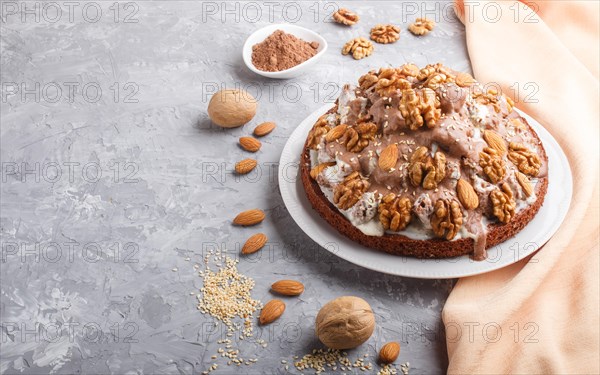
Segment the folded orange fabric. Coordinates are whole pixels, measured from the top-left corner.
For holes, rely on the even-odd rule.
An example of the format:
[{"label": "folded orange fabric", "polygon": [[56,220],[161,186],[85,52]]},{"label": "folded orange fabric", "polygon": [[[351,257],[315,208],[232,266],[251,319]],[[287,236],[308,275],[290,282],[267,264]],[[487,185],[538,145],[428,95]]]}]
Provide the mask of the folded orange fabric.
[{"label": "folded orange fabric", "polygon": [[457,0],[455,10],[465,25],[467,44],[475,77],[482,82],[497,82],[507,95],[515,93],[515,84],[522,88],[529,82],[534,82],[538,89],[533,98],[538,102],[524,101],[529,93],[519,89],[520,97],[514,98],[518,107],[538,120],[558,141],[568,158],[573,175],[574,191],[570,208],[564,223],[550,241],[534,255],[515,264],[492,273],[460,279],[450,295],[443,310],[449,360],[448,374],[476,373],[487,374],[596,374],[600,373],[600,328],[599,176],[599,84],[598,80],[599,10],[597,1],[538,1],[530,8],[513,1],[490,2],[486,1],[465,2]]}]

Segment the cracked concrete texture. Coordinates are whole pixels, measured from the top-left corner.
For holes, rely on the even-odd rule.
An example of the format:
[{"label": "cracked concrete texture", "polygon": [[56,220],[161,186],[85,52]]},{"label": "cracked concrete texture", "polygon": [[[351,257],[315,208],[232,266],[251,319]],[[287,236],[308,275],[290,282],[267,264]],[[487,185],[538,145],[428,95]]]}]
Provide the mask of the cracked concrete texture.
[{"label": "cracked concrete texture", "polygon": [[[361,15],[361,22],[350,28],[324,21],[333,10],[330,3],[310,2],[278,3],[253,3],[170,1],[126,3],[88,2],[70,8],[64,3],[57,21],[56,9],[40,6],[37,20],[35,2],[3,3],[2,48],[1,158],[2,164],[1,212],[2,260],[0,264],[2,332],[0,373],[79,373],[106,374],[202,373],[211,364],[225,330],[196,309],[196,295],[203,282],[193,267],[212,249],[223,248],[234,258],[247,237],[259,230],[269,236],[269,245],[255,256],[240,259],[239,270],[256,281],[254,297],[267,301],[271,283],[284,277],[303,281],[307,289],[300,297],[286,299],[287,311],[275,325],[257,329],[257,335],[268,343],[268,348],[242,343],[238,346],[246,358],[257,357],[258,363],[234,369],[239,373],[286,374],[281,362],[319,347],[313,333],[314,317],[322,305],[339,295],[355,295],[368,300],[377,315],[377,328],[372,338],[349,356],[369,353],[373,359],[383,342],[398,340],[403,348],[398,361],[411,363],[411,374],[444,373],[447,363],[440,313],[453,281],[408,279],[373,272],[339,259],[314,243],[295,224],[284,207],[277,185],[277,161],[288,136],[302,119],[338,95],[343,83],[353,82],[367,70],[411,61],[421,65],[440,61],[458,70],[470,70],[462,26],[445,2],[427,4],[427,10],[440,16],[435,32],[419,39],[405,30],[422,2],[340,2]],[[292,22],[319,32],[329,43],[329,50],[311,73],[293,80],[275,81],[256,76],[242,64],[241,49],[247,35],[270,22]],[[210,94],[220,87],[249,89],[260,101],[257,117],[243,128],[224,130],[211,124],[205,112]],[[392,22],[403,27],[399,42],[389,45],[376,44],[373,56],[357,61],[339,53],[346,40],[366,34],[375,23]],[[237,139],[264,121],[276,121],[278,128],[262,140],[258,172],[242,177],[232,175],[234,162],[249,156],[237,146]],[[237,212],[254,207],[264,208],[268,218],[256,228],[231,227],[231,219]],[[222,359],[216,373],[233,373]]]}]

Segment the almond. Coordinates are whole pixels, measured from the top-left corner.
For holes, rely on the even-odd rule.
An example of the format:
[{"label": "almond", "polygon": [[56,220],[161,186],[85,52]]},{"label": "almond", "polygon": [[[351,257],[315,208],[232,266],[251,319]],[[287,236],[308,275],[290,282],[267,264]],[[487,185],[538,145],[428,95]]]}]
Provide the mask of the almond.
[{"label": "almond", "polygon": [[284,312],[286,307],[284,302],[278,299],[274,299],[266,303],[263,308],[260,314],[259,319],[260,324],[265,325],[263,324],[268,324],[274,321],[280,317]]},{"label": "almond", "polygon": [[528,177],[522,173],[517,171],[516,174],[516,178],[519,184],[522,188],[526,196],[529,197],[533,194],[533,187]]},{"label": "almond", "polygon": [[253,209],[245,211],[238,214],[233,220],[233,224],[243,226],[248,226],[255,225],[263,221],[265,217],[265,213],[259,209]]},{"label": "almond", "polygon": [[255,138],[251,137],[241,137],[239,140],[240,146],[245,150],[251,152],[257,152],[261,147],[261,142]]},{"label": "almond", "polygon": [[396,144],[390,144],[382,151],[379,157],[379,161],[378,163],[380,168],[385,171],[389,171],[390,169],[394,168],[397,162],[398,158],[398,149]]},{"label": "almond", "polygon": [[258,233],[248,238],[241,250],[242,254],[251,254],[256,252],[262,248],[266,243],[268,239],[266,235],[262,233]]},{"label": "almond", "polygon": [[484,139],[489,146],[497,151],[501,155],[506,154],[507,150],[506,144],[503,138],[495,132],[490,130],[485,130],[483,134]]},{"label": "almond", "polygon": [[304,290],[304,285],[300,282],[292,280],[281,280],[272,284],[271,289],[275,292],[282,295],[291,296],[296,296],[302,294]]},{"label": "almond", "polygon": [[311,169],[310,174],[311,177],[316,180],[318,175],[326,168],[332,166],[336,164],[335,162],[326,162],[328,163],[323,163],[318,165]]},{"label": "almond", "polygon": [[239,174],[246,174],[252,171],[257,165],[257,161],[253,159],[245,159],[243,160],[238,162],[235,166],[235,171]]},{"label": "almond", "polygon": [[261,137],[266,135],[273,131],[277,125],[273,122],[265,122],[260,124],[254,129],[254,135],[258,137]]},{"label": "almond", "polygon": [[331,142],[336,140],[343,136],[347,129],[347,125],[345,124],[340,124],[332,129],[327,133],[325,138],[327,142]]},{"label": "almond", "polygon": [[379,358],[380,362],[385,363],[391,363],[395,361],[398,357],[400,352],[400,347],[399,343],[395,342],[389,342],[384,345],[381,349],[379,353]]},{"label": "almond", "polygon": [[474,189],[470,183],[463,179],[459,179],[457,185],[456,190],[457,188],[457,194],[458,198],[463,206],[467,209],[471,210],[477,208],[479,205],[479,199]]}]

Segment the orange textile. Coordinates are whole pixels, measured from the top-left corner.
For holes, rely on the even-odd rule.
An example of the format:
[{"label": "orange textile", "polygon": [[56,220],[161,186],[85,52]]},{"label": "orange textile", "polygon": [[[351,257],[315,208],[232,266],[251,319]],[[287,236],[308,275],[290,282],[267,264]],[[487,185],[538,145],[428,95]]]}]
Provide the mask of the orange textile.
[{"label": "orange textile", "polygon": [[[497,82],[506,95],[517,93],[516,105],[536,119],[554,136],[567,156],[573,175],[574,194],[566,219],[552,239],[534,255],[508,267],[486,274],[460,279],[450,295],[443,310],[443,318],[446,330],[450,374],[480,373],[485,374],[600,374],[599,329],[600,325],[599,178],[599,41],[599,3],[595,1],[536,1],[529,7],[515,1],[468,1],[456,0],[454,9],[466,28],[466,39],[474,74],[480,82]],[[534,83],[535,93],[523,89],[527,83]],[[489,12],[482,11],[487,5]]]}]

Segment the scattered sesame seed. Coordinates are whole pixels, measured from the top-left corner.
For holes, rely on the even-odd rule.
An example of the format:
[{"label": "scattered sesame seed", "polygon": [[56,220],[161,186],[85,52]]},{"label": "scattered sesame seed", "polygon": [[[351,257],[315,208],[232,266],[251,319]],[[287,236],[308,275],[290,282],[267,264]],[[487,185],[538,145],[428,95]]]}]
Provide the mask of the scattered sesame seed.
[{"label": "scattered sesame seed", "polygon": [[[353,366],[360,368],[364,371],[372,369],[372,363],[364,363],[364,359],[358,358],[353,364],[347,356],[349,354],[338,350],[328,349],[314,349],[311,353],[305,355],[300,359],[293,363],[297,370],[302,371],[310,369],[315,370],[315,374],[330,373],[333,371],[337,371],[339,364],[341,371],[350,370]],[[294,356],[294,360],[298,358],[298,356]]]},{"label": "scattered sesame seed", "polygon": [[[203,279],[203,286],[200,290],[197,307],[202,313],[210,315],[215,319],[224,323],[227,328],[227,337],[232,337],[235,331],[239,331],[239,340],[253,336],[254,328],[253,314],[262,307],[261,301],[252,298],[251,292],[255,284],[253,279],[238,272],[237,265],[238,261],[222,255],[219,249],[216,253],[211,251],[204,258],[205,267],[197,272]],[[239,355],[239,350],[233,348],[232,339],[220,339],[216,343],[225,344],[225,349],[219,347],[216,352],[229,359],[228,364],[234,363],[239,365],[245,362]],[[214,363],[205,373],[209,373],[217,369],[218,364]],[[217,269],[211,269],[209,265],[211,258]],[[236,319],[240,319],[245,323],[241,324]],[[218,355],[213,355],[211,359],[216,359]],[[222,259],[224,264],[216,263]],[[252,361],[246,364],[254,363]]]}]

